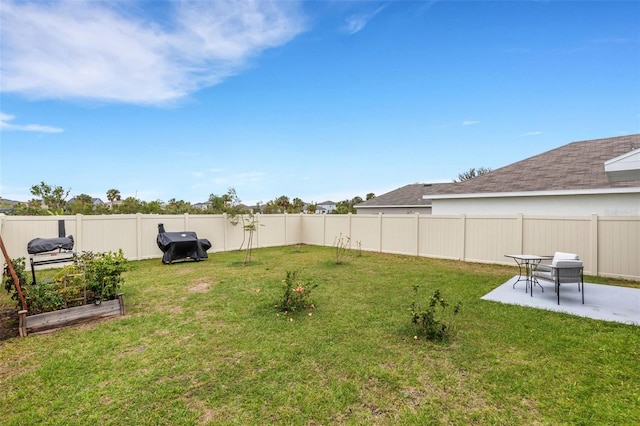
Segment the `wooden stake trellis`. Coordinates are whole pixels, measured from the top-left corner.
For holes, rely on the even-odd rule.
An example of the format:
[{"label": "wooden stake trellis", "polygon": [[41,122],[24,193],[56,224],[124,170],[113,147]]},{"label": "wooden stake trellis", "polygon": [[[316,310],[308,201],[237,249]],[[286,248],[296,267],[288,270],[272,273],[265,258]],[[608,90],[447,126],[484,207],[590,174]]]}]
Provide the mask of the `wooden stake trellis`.
[{"label": "wooden stake trellis", "polygon": [[17,274],[13,265],[11,259],[8,255],[7,251],[1,236],[0,237],[0,246],[3,255],[7,264],[7,267],[12,278],[18,294],[22,308],[25,312],[27,309],[27,305],[20,284]]}]

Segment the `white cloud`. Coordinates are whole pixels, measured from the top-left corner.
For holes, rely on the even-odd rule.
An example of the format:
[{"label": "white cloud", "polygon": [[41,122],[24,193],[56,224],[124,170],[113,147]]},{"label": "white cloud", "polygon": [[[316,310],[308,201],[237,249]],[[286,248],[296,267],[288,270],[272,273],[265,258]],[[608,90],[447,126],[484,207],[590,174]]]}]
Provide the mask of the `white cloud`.
[{"label": "white cloud", "polygon": [[520,137],[522,137],[533,136],[542,134],[542,132],[540,131],[530,131],[520,135]]},{"label": "white cloud", "polygon": [[7,114],[0,112],[0,130],[26,131],[29,132],[54,133],[60,133],[64,131],[62,128],[59,128],[45,125],[33,124],[20,125],[11,123],[15,118],[15,116]]},{"label": "white cloud", "polygon": [[[284,44],[303,31],[303,21],[296,2],[240,1],[176,1],[154,9],[156,21],[150,20],[151,13],[144,16],[133,14],[140,7],[134,2],[75,1],[43,2],[0,1],[0,11],[2,63],[1,91],[17,93],[40,99],[76,98],[139,104],[161,104],[177,100],[201,88],[214,85],[244,69],[250,59],[266,49]],[[169,9],[169,15],[159,16],[160,9]]]},{"label": "white cloud", "polygon": [[370,13],[364,14],[352,15],[346,19],[346,24],[345,31],[351,35],[356,33],[360,31],[381,11],[385,6],[383,5],[374,11]]},{"label": "white cloud", "polygon": [[481,121],[471,120],[466,120],[464,121],[463,121],[462,125],[465,126],[473,125],[481,123],[479,122]]}]

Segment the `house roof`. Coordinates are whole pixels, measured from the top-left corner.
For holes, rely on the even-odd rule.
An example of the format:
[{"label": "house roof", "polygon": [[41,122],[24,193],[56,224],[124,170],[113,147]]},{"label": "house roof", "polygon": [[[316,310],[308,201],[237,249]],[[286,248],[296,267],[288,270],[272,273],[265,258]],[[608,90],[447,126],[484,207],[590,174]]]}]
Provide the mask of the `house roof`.
[{"label": "house roof", "polygon": [[466,194],[473,195],[503,193],[543,192],[548,191],[619,190],[626,188],[640,188],[640,180],[620,181],[611,181],[605,171],[605,163],[632,151],[633,147],[640,147],[640,134],[576,142],[571,143],[461,182],[453,183],[423,184],[410,184],[357,205],[358,208],[413,206],[430,206],[432,202],[431,198],[446,198],[450,196]]},{"label": "house roof", "polygon": [[640,145],[640,134],[570,143],[563,146],[506,166],[480,176],[456,184],[447,189],[448,194],[464,194],[574,190],[584,190],[640,187],[640,180],[620,182],[610,182],[605,171],[605,162],[632,150],[632,144]]},{"label": "house roof", "polygon": [[402,206],[413,207],[426,207],[431,206],[431,200],[422,198],[426,195],[438,193],[447,187],[451,186],[451,183],[418,183],[416,184],[410,184],[400,188],[373,198],[355,206],[355,208],[369,208],[392,207]]},{"label": "house roof", "polygon": [[[104,204],[104,203],[100,198],[92,197],[92,203],[95,204]],[[72,202],[76,201],[77,197],[73,197],[69,200],[67,201],[70,203],[74,203]]]}]

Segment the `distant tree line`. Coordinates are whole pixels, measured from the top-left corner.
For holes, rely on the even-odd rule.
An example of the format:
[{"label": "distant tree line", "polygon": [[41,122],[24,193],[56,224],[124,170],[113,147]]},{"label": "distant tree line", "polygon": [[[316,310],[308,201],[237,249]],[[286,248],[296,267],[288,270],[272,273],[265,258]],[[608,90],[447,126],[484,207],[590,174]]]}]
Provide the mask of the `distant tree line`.
[{"label": "distant tree line", "polygon": [[[229,188],[227,193],[221,195],[211,194],[206,203],[195,205],[182,200],[171,199],[165,203],[159,200],[147,202],[133,197],[122,199],[119,189],[110,189],[105,193],[108,203],[94,202],[94,198],[86,194],[77,195],[67,201],[70,191],[60,186],[54,186],[42,182],[31,187],[30,191],[34,198],[24,203],[20,202],[14,205],[6,214],[32,216],[55,215],[69,215],[80,214],[87,215],[144,213],[145,214],[219,214],[226,213],[232,216],[255,213],[271,214],[276,213],[315,213],[317,209],[317,203],[306,203],[298,197],[292,199],[283,195],[272,200],[263,205],[259,203],[255,206],[247,206],[242,204],[234,188]],[[355,205],[364,201],[361,197],[355,197],[350,200],[346,200],[336,203],[336,209],[331,213],[338,214],[355,213]],[[372,192],[366,195],[367,200],[376,197]]]}]

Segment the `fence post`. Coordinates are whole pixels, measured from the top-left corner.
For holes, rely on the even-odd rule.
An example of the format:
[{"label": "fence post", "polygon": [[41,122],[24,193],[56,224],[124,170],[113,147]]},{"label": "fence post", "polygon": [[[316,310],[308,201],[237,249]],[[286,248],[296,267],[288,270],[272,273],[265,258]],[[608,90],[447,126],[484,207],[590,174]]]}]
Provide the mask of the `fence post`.
[{"label": "fence post", "polygon": [[378,215],[378,231],[379,239],[378,243],[379,243],[378,251],[381,252],[382,252],[382,212],[379,212]]},{"label": "fence post", "polygon": [[326,221],[327,213],[323,213],[322,231],[323,234],[322,243],[323,246],[326,246]]},{"label": "fence post", "polygon": [[286,211],[284,214],[284,243],[285,247],[287,244],[287,240],[288,236],[287,231],[288,218],[288,214]]},{"label": "fence post", "polygon": [[76,214],[75,223],[75,230],[74,237],[75,246],[74,248],[77,253],[81,253],[83,248],[82,246],[83,236],[82,227],[83,223],[82,218],[82,214]]},{"label": "fence post", "polygon": [[142,214],[140,213],[136,213],[136,254],[137,260],[141,260],[142,258]]},{"label": "fence post", "polygon": [[415,212],[415,225],[416,245],[416,256],[420,256],[420,235],[419,220],[420,214],[419,212]]},{"label": "fence post", "polygon": [[225,212],[226,213],[222,213],[223,227],[223,252],[227,252],[227,227],[228,223],[227,218],[227,213]]},{"label": "fence post", "polygon": [[460,219],[461,232],[460,251],[459,256],[460,254],[460,259],[461,261],[465,261],[466,257],[465,252],[466,254],[466,216],[465,214],[461,214]]},{"label": "fence post", "polygon": [[523,215],[522,213],[518,213],[516,217],[517,234],[516,237],[516,246],[519,250],[518,253],[524,253],[524,234],[523,236],[524,230]]},{"label": "fence post", "polygon": [[598,262],[598,226],[599,216],[596,214],[592,214],[590,224],[590,256],[592,265],[591,266],[591,275],[598,275],[598,269],[599,271]]},{"label": "fence post", "polygon": [[184,229],[185,231],[189,231],[190,227],[190,220],[189,213],[185,213],[183,214],[184,220]]},{"label": "fence post", "polygon": [[348,214],[348,229],[349,245],[349,249],[353,248],[352,247],[352,214],[350,211]]},{"label": "fence post", "polygon": [[[258,218],[256,222],[255,232],[256,244],[255,248],[259,248],[261,247],[260,242],[260,233],[259,229],[261,225],[260,225],[262,213],[258,213]],[[244,229],[243,227],[243,231],[244,233]]]}]

